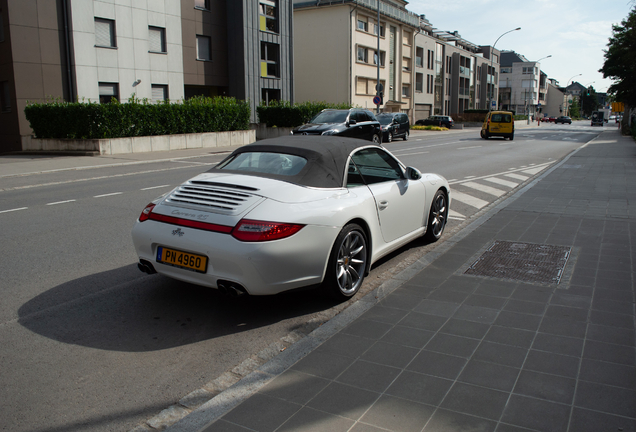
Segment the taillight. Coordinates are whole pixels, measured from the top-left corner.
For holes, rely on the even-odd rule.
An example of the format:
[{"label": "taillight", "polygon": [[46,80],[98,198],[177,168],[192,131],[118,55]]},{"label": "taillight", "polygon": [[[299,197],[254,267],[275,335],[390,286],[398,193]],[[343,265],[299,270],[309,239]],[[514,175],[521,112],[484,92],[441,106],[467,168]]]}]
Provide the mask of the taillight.
[{"label": "taillight", "polygon": [[252,242],[259,242],[277,240],[290,237],[304,227],[305,225],[284,223],[249,220],[241,220],[232,231],[232,236],[241,241]]},{"label": "taillight", "polygon": [[152,203],[149,203],[144,209],[139,217],[139,222],[147,221],[150,217],[150,215],[156,204]]}]

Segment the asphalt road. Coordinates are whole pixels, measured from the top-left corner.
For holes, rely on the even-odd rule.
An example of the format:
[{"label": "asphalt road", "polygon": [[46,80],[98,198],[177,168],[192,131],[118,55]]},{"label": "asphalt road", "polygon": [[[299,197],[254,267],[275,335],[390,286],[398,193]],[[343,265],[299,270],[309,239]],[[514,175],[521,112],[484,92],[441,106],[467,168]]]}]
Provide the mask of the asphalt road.
[{"label": "asphalt road", "polygon": [[[138,164],[125,162],[113,166],[54,171],[17,176],[2,176],[2,166],[20,159],[0,158],[0,219],[1,233],[0,338],[0,428],[9,431],[122,431],[131,429],[256,353],[338,305],[314,291],[235,301],[219,296],[215,291],[139,272],[130,237],[131,226],[147,202],[219,161],[224,156],[207,154],[194,158]],[[479,138],[476,130],[429,133],[413,132],[409,140],[387,144],[387,148],[408,165],[444,175],[451,182],[453,203],[447,233],[459,230],[484,208],[531,180],[534,176],[597,135],[599,130],[577,122],[572,125],[546,125],[516,130],[515,141]],[[359,295],[369,292],[390,275],[422,256],[432,246],[418,240],[376,264]]]}]

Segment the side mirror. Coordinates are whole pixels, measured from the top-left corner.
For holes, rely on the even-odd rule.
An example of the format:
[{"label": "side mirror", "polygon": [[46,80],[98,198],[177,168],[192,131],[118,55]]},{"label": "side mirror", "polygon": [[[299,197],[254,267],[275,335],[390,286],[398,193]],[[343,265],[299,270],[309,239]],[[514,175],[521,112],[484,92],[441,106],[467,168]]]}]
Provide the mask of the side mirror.
[{"label": "side mirror", "polygon": [[407,167],[406,170],[406,175],[407,179],[412,180],[418,180],[422,178],[420,171],[415,168],[411,167]]},{"label": "side mirror", "polygon": [[349,120],[349,123],[348,121],[347,126],[355,125],[357,122],[358,121],[351,119],[353,120]]}]

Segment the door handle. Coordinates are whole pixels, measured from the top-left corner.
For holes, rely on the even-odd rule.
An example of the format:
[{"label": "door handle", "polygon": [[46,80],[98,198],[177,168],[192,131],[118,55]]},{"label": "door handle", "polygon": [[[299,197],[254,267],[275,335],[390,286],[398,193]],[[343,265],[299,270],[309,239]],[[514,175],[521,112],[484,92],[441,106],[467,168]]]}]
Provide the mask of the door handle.
[{"label": "door handle", "polygon": [[387,208],[389,203],[388,201],[380,201],[378,204],[379,210],[383,210]]}]

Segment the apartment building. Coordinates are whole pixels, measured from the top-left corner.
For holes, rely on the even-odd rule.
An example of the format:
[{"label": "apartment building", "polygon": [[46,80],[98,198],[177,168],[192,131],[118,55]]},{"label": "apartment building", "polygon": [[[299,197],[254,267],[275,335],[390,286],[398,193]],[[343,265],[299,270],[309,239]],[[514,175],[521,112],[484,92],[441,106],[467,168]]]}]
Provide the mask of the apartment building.
[{"label": "apartment building", "polygon": [[414,37],[419,28],[419,16],[406,10],[406,0],[383,0],[380,4],[380,19],[378,23],[378,0],[348,0],[329,2],[294,0],[294,48],[296,101],[324,101],[336,103],[346,102],[373,110],[377,109],[373,102],[378,80],[378,63],[383,95],[382,112],[406,112],[412,119],[413,107],[414,69],[415,60]]},{"label": "apartment building", "polygon": [[547,102],[548,80],[547,75],[540,70],[540,63],[535,61],[530,61],[522,55],[511,51],[503,51],[501,54],[501,73],[499,83],[501,91],[500,104],[503,109],[514,111],[519,114],[526,114],[532,117],[538,115]]},{"label": "apartment building", "polygon": [[107,103],[114,98],[123,103],[132,97],[157,102],[164,100],[177,101],[199,95],[211,96],[226,95],[249,101],[252,109],[252,122],[256,122],[256,107],[262,100],[267,102],[276,99],[293,100],[292,0],[151,0],[142,2],[130,0],[0,0],[0,152],[21,150],[21,137],[32,134],[23,112],[27,102],[51,99]]},{"label": "apartment building", "polygon": [[[420,28],[415,37],[415,66],[414,121],[426,118],[431,115],[459,115],[468,109],[487,109],[489,98],[496,98],[496,78],[499,64],[498,51],[486,46],[478,46],[462,38],[457,31],[448,32],[435,29],[425,16],[420,15]],[[483,54],[491,55],[492,50],[493,62]]]}]

